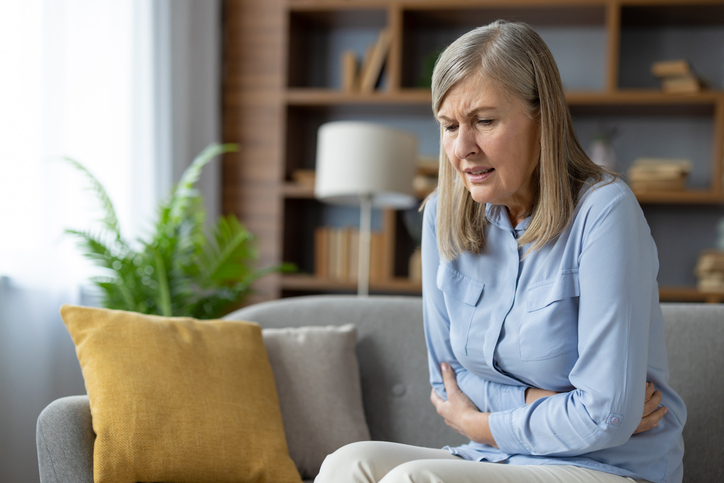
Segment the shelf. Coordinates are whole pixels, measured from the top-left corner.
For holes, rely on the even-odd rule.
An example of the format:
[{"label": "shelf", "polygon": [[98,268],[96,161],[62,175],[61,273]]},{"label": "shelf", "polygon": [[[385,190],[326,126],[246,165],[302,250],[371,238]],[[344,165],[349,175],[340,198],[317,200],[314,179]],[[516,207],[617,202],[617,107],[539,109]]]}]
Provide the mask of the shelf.
[{"label": "shelf", "polygon": [[713,293],[701,292],[694,287],[660,287],[659,292],[660,300],[663,302],[695,302],[716,303],[720,303],[724,302],[724,293]]},{"label": "shelf", "polygon": [[[284,275],[281,279],[281,287],[286,290],[309,291],[357,291],[357,283],[337,280],[320,279],[310,275],[304,275],[296,274],[294,275]],[[370,292],[387,293],[415,294],[419,295],[422,291],[420,282],[413,282],[403,278],[398,278],[382,282],[370,282]]]},{"label": "shelf", "polygon": [[406,89],[394,92],[384,91],[378,91],[370,93],[350,93],[338,90],[296,88],[287,90],[286,97],[287,104],[297,106],[320,106],[344,104],[424,104],[429,106],[431,102],[431,93],[429,89]]},{"label": "shelf", "polygon": [[[228,29],[227,72],[224,85],[225,134],[248,148],[224,160],[224,211],[237,213],[259,235],[262,258],[268,265],[284,260],[296,263],[306,274],[314,271],[314,227],[326,225],[331,210],[315,199],[313,187],[291,183],[294,171],[315,169],[317,129],[326,122],[351,119],[385,123],[417,133],[423,154],[437,153],[437,127],[431,113],[431,90],[417,87],[427,76],[432,55],[464,32],[498,18],[524,21],[540,29],[557,59],[568,59],[559,63],[567,90],[566,98],[582,141],[588,140],[599,126],[624,126],[627,130],[619,140],[622,170],[635,158],[648,156],[689,158],[694,164],[688,190],[675,192],[637,192],[639,203],[662,225],[651,230],[659,234],[669,221],[665,213],[694,213],[709,225],[724,201],[724,89],[715,66],[721,64],[721,53],[710,46],[719,45],[724,34],[724,2],[720,0],[461,0],[284,0],[256,3],[252,12],[239,0],[229,0],[225,14]],[[361,57],[385,27],[390,29],[393,38],[379,90],[369,93],[342,92],[342,53],[350,49]],[[696,72],[709,80],[712,90],[690,95],[664,93],[650,71],[651,62],[668,58],[687,58]],[[295,275],[270,279],[266,298],[308,292],[356,292],[355,284]],[[396,223],[387,223],[383,232],[392,234],[388,249],[395,267],[386,277],[405,277],[410,247],[400,240],[399,214]],[[661,300],[724,301],[724,294],[701,294],[694,288],[662,287]],[[400,278],[371,286],[374,293],[419,293],[419,285]],[[681,243],[682,258],[692,258],[683,229],[666,247]],[[690,273],[670,282],[695,285]],[[258,120],[263,119],[272,128],[259,135]],[[260,190],[260,179],[269,187]]]},{"label": "shelf", "polygon": [[540,2],[530,1],[513,1],[503,2],[491,0],[472,2],[468,0],[429,0],[424,2],[400,2],[409,22],[414,22],[416,27],[436,28],[442,25],[463,27],[484,25],[501,18],[512,19],[525,22],[538,27],[545,26],[603,26],[605,22],[605,2],[593,0],[576,4],[564,0]]},{"label": "shelf", "polygon": [[719,204],[724,203],[724,193],[720,193],[708,191],[703,191],[688,190],[684,191],[665,191],[657,192],[653,191],[649,192],[635,192],[638,202],[644,204]]},{"label": "shelf", "polygon": [[[357,283],[343,281],[320,279],[310,275],[282,275],[281,280],[282,289],[301,291],[356,291]],[[661,302],[693,302],[720,303],[724,302],[724,293],[707,293],[698,291],[695,287],[659,287],[660,298]],[[370,292],[390,292],[417,295],[421,294],[422,287],[420,282],[414,282],[401,278],[383,282],[370,282]]]},{"label": "shelf", "polygon": [[[724,101],[724,91],[705,91],[694,94],[672,94],[656,90],[638,90],[631,89],[608,92],[582,91],[566,92],[567,103],[571,106],[610,106],[619,107],[634,106],[638,109],[643,106],[657,106],[682,107],[704,114],[711,114],[716,103]],[[351,93],[338,90],[326,89],[294,88],[286,91],[286,101],[289,106],[321,106],[345,104],[359,105],[366,104],[422,104],[429,106],[432,100],[430,89],[411,88],[394,91],[378,91],[371,93]]]}]

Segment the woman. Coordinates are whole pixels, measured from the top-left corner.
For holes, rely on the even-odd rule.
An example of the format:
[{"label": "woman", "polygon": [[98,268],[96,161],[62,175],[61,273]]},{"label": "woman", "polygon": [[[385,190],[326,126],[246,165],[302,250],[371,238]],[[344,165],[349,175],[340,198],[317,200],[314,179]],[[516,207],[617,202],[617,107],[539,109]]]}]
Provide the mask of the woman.
[{"label": "woman", "polygon": [[469,445],[441,450],[378,442],[358,443],[342,448],[326,459],[317,482],[498,482],[507,481],[574,482],[681,482],[683,449],[681,432],[687,414],[682,400],[667,386],[668,371],[656,279],[658,264],[655,246],[637,201],[625,184],[590,161],[576,139],[553,57],[539,36],[527,25],[499,21],[466,34],[443,51],[433,74],[433,111],[441,126],[441,160],[438,192],[426,201],[423,235],[423,298],[433,403],[447,424],[471,439]]}]

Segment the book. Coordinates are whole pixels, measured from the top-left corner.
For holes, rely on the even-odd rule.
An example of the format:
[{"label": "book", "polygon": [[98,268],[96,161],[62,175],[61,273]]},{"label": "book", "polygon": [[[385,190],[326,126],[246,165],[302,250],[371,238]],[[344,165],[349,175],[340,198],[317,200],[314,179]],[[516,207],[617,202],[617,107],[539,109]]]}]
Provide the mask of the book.
[{"label": "book", "polygon": [[724,275],[724,251],[712,250],[706,250],[701,253],[698,259],[695,271],[698,276],[705,276],[711,273],[720,273]]},{"label": "book", "polygon": [[698,281],[697,285],[697,289],[702,292],[724,292],[724,279],[715,279],[703,278]]},{"label": "book", "polygon": [[[315,276],[324,279],[345,282],[357,282],[359,271],[359,230],[355,228],[342,228],[318,227],[315,231],[314,243],[315,269]],[[372,232],[370,238],[370,261],[369,278],[370,282],[379,282],[387,279],[387,272],[391,263],[385,246],[387,239],[382,232]]]},{"label": "book", "polygon": [[655,76],[660,78],[667,77],[692,75],[693,73],[687,60],[683,59],[679,59],[675,60],[663,61],[654,62],[651,67],[651,71]]},{"label": "book", "polygon": [[703,89],[703,84],[701,80],[693,76],[677,76],[675,77],[667,77],[662,80],[662,89],[668,93],[694,93],[699,92]]},{"label": "book", "polygon": [[658,191],[681,191],[685,190],[686,186],[685,180],[683,178],[679,180],[651,180],[629,181],[629,186],[633,192]]},{"label": "book", "polygon": [[329,278],[329,251],[330,232],[328,228],[324,227],[319,227],[315,229],[314,236],[315,243],[314,248],[314,256],[315,276],[318,278],[325,279]]},{"label": "book", "polygon": [[373,92],[378,81],[388,53],[390,48],[391,40],[391,31],[388,29],[383,29],[380,33],[376,42],[372,48],[368,50],[362,71],[360,73],[360,90],[363,92]]},{"label": "book", "polygon": [[347,50],[342,53],[341,64],[342,70],[341,75],[343,92],[353,92],[359,90],[359,60],[355,51],[351,50]]},{"label": "book", "polygon": [[304,186],[314,186],[315,182],[315,170],[301,169],[297,169],[292,174],[292,179],[296,184]]},{"label": "book", "polygon": [[686,178],[692,167],[690,160],[680,159],[639,158],[632,164],[627,173],[628,181],[633,189],[633,184],[637,184],[640,189],[684,189]]}]

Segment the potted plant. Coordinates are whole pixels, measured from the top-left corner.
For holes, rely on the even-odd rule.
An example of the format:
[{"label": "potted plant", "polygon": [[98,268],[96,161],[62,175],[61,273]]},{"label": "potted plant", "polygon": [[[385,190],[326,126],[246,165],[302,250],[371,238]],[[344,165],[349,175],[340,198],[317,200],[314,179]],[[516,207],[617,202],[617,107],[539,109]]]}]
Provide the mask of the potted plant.
[{"label": "potted plant", "polygon": [[104,212],[98,228],[85,230],[65,230],[77,238],[83,255],[105,269],[104,275],[92,278],[93,284],[101,290],[101,305],[107,308],[167,316],[187,316],[202,319],[220,318],[250,293],[252,284],[256,279],[272,272],[293,270],[293,265],[286,264],[260,269],[254,267],[257,257],[253,236],[234,215],[220,216],[209,237],[204,230],[205,213],[201,195],[194,187],[204,166],[218,155],[237,150],[234,144],[209,146],[197,156],[186,170],[168,198],[159,202],[157,219],[147,239],[139,239],[135,245],[123,238],[113,205],[105,189],[89,170],[78,162],[69,158],[63,158],[85,175]]}]

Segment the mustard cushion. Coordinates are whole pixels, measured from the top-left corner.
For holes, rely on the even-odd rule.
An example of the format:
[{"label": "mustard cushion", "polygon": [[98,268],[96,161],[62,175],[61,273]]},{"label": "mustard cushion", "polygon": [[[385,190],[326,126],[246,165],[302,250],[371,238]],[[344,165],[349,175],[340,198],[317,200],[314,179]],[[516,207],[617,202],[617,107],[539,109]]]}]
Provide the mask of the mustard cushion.
[{"label": "mustard cushion", "polygon": [[94,482],[124,483],[164,481],[177,483],[230,482],[250,482],[299,483],[301,479],[288,453],[274,380],[259,326],[253,323],[238,321],[200,321],[189,318],[167,318],[127,312],[64,305],[60,312],[76,347],[88,394],[96,439],[94,449]]}]

